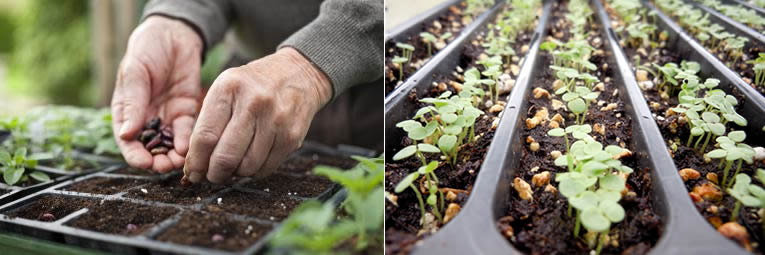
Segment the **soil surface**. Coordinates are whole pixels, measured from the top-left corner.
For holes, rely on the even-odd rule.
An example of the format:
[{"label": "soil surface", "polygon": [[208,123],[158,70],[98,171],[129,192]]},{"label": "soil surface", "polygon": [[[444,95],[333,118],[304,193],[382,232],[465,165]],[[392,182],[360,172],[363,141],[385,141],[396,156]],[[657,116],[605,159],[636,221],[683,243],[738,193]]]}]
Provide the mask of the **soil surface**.
[{"label": "soil surface", "polygon": [[276,173],[265,178],[248,182],[242,185],[243,187],[256,190],[259,190],[281,196],[297,196],[310,198],[318,196],[331,188],[335,184],[327,178],[321,176],[311,175],[298,176]]},{"label": "soil surface", "polygon": [[[212,184],[207,182],[194,185],[191,187],[185,187],[181,186],[177,178],[170,177],[157,182],[151,183],[139,189],[130,190],[126,196],[127,197],[146,200],[185,205],[193,204],[210,197],[225,187],[226,186]],[[142,192],[144,188],[147,192],[146,193]]]},{"label": "soil surface", "polygon": [[[133,203],[127,201],[113,200],[105,200],[101,203],[97,203],[89,207],[89,211],[66,224],[73,227],[85,229],[110,234],[126,235],[131,236],[140,234],[178,212],[178,210],[170,207],[150,206]],[[128,226],[131,224],[135,226]]]},{"label": "soil surface", "polygon": [[4,195],[8,193],[12,192],[12,190],[0,189],[0,196]]},{"label": "soil surface", "polygon": [[[573,235],[575,217],[568,216],[568,200],[557,192],[545,191],[545,186],[532,187],[533,201],[527,201],[520,198],[518,192],[511,188],[506,203],[506,214],[498,220],[498,229],[518,249],[527,254],[589,254],[592,250],[581,237],[576,239]],[[662,230],[662,219],[654,212],[651,170],[641,166],[635,157],[621,158],[622,163],[636,170],[627,179],[627,189],[635,194],[626,196],[619,202],[626,212],[624,221],[612,224],[609,232],[610,244],[603,247],[602,254],[644,254],[659,240]],[[592,125],[598,124],[604,127],[601,132],[594,130],[591,134],[595,139],[605,145],[617,145],[635,152],[632,146],[632,120],[624,107],[626,102],[622,101],[618,94],[614,94],[619,85],[610,78],[616,72],[613,60],[607,60],[604,46],[608,39],[600,35],[600,24],[590,23],[590,34],[588,40],[596,50],[589,60],[599,68],[591,74],[599,77],[605,88],[593,104],[589,106],[585,122]],[[546,125],[539,125],[532,129],[523,124],[521,134],[523,139],[530,136],[541,145],[538,151],[531,151],[527,143],[523,144],[519,170],[510,179],[517,177],[530,183],[533,176],[544,171],[549,171],[551,175],[550,184],[557,187],[557,183],[554,179],[556,174],[566,172],[567,169],[555,166],[550,152],[556,150],[565,153],[566,149],[564,139],[559,137],[551,137],[546,134],[551,128]],[[566,12],[565,1],[555,6],[551,22],[547,33],[565,42],[569,36],[567,23],[560,21]],[[550,116],[560,113],[566,120],[566,126],[574,124],[574,119],[562,108],[555,110],[547,97],[534,98],[530,94],[527,118],[531,118],[543,107],[548,109]],[[553,69],[543,68],[530,89],[540,87],[552,92],[552,85],[555,80]],[[545,51],[540,51],[541,63],[552,63],[552,57]],[[617,106],[611,110],[601,110],[601,107],[614,102]],[[596,44],[597,38],[602,42]],[[602,67],[608,62],[607,68]],[[557,95],[554,99],[560,100]]]},{"label": "soil surface", "polygon": [[345,157],[341,157],[323,154],[311,154],[307,155],[297,155],[290,158],[280,165],[275,172],[280,173],[307,174],[312,174],[314,167],[322,165],[325,166],[329,166],[344,169],[349,169],[355,166],[358,162],[350,158]]},{"label": "soil surface", "polygon": [[55,218],[55,220],[62,218],[80,209],[88,207],[96,203],[96,201],[91,199],[79,198],[67,196],[45,195],[31,201],[30,203],[6,213],[10,218],[17,217],[34,220],[41,220],[43,214],[52,214]]},{"label": "soil surface", "polygon": [[[254,222],[240,221],[231,219],[230,215],[226,214],[215,208],[208,208],[208,210],[202,211],[191,211],[184,213],[179,222],[155,238],[156,240],[186,245],[190,245],[230,251],[240,251],[252,245],[257,241],[268,233],[273,227],[269,225],[264,225]],[[221,240],[214,240],[213,235],[220,235],[224,238]]]},{"label": "soil surface", "polygon": [[[396,162],[388,161],[386,167],[385,190],[398,197],[396,206],[386,199],[385,211],[386,226],[385,243],[385,254],[406,254],[410,252],[416,242],[429,236],[431,232],[425,231],[419,234],[421,227],[421,213],[415,193],[409,189],[397,195],[393,189],[405,176],[419,168],[422,164],[420,160],[413,157]],[[477,176],[495,132],[491,127],[494,118],[498,118],[497,113],[490,113],[487,106],[479,103],[479,108],[486,113],[475,122],[475,134],[481,136],[472,143],[467,143],[460,149],[456,166],[446,163],[441,164],[435,172],[439,181],[439,188],[450,188],[462,191],[456,193],[456,199],[445,203],[454,203],[463,206],[467,199]],[[485,50],[480,46],[486,33],[485,25],[479,34],[473,42],[466,43],[463,47],[458,65],[464,70],[474,67],[483,70],[482,66],[475,64]],[[408,99],[419,108],[427,105],[418,101],[427,97],[436,97],[444,92],[437,87],[432,87],[426,94],[421,95],[411,92]],[[513,47],[520,57],[526,53],[521,51],[522,46],[530,43],[533,32],[526,31],[518,35]],[[461,81],[453,74],[435,74],[434,83],[449,83],[449,81]],[[412,144],[412,140],[407,137],[402,137],[398,148],[403,148]],[[425,156],[429,160],[440,160],[438,155],[431,154]],[[453,95],[457,92],[452,85],[446,87]],[[506,64],[503,69],[510,73],[509,68]],[[514,59],[514,64],[518,65],[518,59]],[[488,87],[483,88],[488,91]]]},{"label": "soil surface", "polygon": [[427,54],[428,46],[423,42],[419,36],[420,32],[429,32],[438,38],[443,34],[451,31],[452,37],[446,40],[447,44],[456,38],[468,23],[463,23],[462,11],[466,8],[466,2],[460,2],[459,4],[449,7],[447,11],[439,16],[436,20],[427,23],[423,23],[416,25],[421,27],[420,31],[407,38],[405,42],[398,42],[390,41],[385,44],[385,94],[386,96],[399,85],[399,68],[395,66],[392,60],[395,56],[401,56],[402,53],[400,48],[396,47],[396,43],[406,43],[412,45],[415,49],[409,62],[404,64],[404,70],[402,80],[405,81],[423,65],[429,60],[431,56],[435,56],[440,50],[434,45],[431,46],[432,55]]},{"label": "soil surface", "polygon": [[147,180],[123,178],[94,177],[80,182],[78,182],[64,188],[64,190],[86,193],[109,195],[115,194],[124,190],[144,184],[148,182]]},{"label": "soil surface", "polygon": [[[717,190],[721,191],[718,184],[722,181],[723,169],[718,168],[719,160],[706,162],[700,151],[701,144],[695,149],[690,146],[686,146],[689,133],[687,126],[677,123],[679,115],[666,116],[667,110],[678,105],[677,91],[667,99],[662,99],[658,90],[653,89],[643,89],[644,95],[664,138],[677,169],[691,168],[700,172],[700,178],[687,180],[684,185],[690,193],[694,187],[710,183],[714,184]],[[634,72],[635,59],[640,58],[642,63],[653,63],[661,65],[671,62],[678,64],[684,59],[662,41],[659,47],[638,49],[625,45],[624,50],[631,62]],[[720,200],[705,200],[693,201],[699,211],[716,229],[721,223],[729,222],[736,202],[735,198],[722,193],[724,197]],[[763,240],[760,218],[757,214],[755,209],[742,207],[739,216],[739,223],[746,227],[754,246]],[[753,177],[755,169],[765,167],[765,162],[756,162],[752,165],[743,164],[741,171]],[[756,142],[749,133],[749,138],[746,142],[752,146],[762,146],[763,142]],[[711,173],[718,175],[717,180],[712,181],[706,177]],[[743,96],[735,90],[732,94],[742,102]],[[703,154],[715,149],[714,145],[708,145]],[[726,128],[731,131],[738,127],[734,124],[729,124]],[[733,178],[735,167],[729,173],[727,180]],[[677,146],[677,150],[673,152],[670,145],[674,142]],[[649,71],[648,76],[649,80],[654,80],[654,76]],[[620,20],[612,12],[611,20]],[[763,249],[753,251],[758,254],[763,254]],[[758,183],[757,178],[752,178],[753,183]],[[626,38],[626,34],[622,34],[622,38]],[[703,79],[711,77],[700,77]]]},{"label": "soil surface", "polygon": [[108,173],[117,174],[129,175],[140,176],[150,176],[156,175],[160,174],[151,170],[140,169],[131,167],[125,167]]},{"label": "soil surface", "polygon": [[223,195],[219,205],[216,200],[211,201],[211,205],[219,207],[227,212],[252,216],[267,220],[281,220],[287,217],[302,201],[297,199],[273,195],[267,195],[256,192],[244,192],[237,190],[233,190]]}]

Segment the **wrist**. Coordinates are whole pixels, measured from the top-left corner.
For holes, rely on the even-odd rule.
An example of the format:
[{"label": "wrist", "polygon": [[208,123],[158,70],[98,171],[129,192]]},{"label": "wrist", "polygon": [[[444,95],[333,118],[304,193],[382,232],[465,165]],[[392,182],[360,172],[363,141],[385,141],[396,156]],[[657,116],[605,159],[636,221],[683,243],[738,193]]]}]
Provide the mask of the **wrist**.
[{"label": "wrist", "polygon": [[331,99],[333,95],[333,90],[332,85],[328,76],[307,58],[294,48],[290,47],[285,47],[278,50],[276,54],[282,55],[296,68],[297,68],[307,81],[307,85],[312,86],[315,91],[321,107],[328,103]]}]

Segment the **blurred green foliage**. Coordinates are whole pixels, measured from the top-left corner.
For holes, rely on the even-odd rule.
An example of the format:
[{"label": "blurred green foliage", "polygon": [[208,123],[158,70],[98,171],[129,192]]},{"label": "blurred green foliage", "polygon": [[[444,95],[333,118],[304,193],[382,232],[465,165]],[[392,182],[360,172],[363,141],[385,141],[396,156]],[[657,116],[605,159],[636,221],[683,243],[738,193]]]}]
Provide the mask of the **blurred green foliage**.
[{"label": "blurred green foliage", "polygon": [[10,12],[6,10],[0,9],[0,34],[5,39],[0,39],[0,54],[9,53],[13,48],[13,40],[7,38],[11,37],[8,35],[13,35],[15,29],[15,25],[13,23],[13,17]]},{"label": "blurred green foliage", "polygon": [[10,58],[9,75],[11,86],[16,86],[15,90],[32,93],[44,96],[52,103],[60,104],[89,105],[94,101],[94,95],[91,83],[91,42],[87,0],[60,0],[56,1],[40,0],[29,0],[18,15],[13,38],[15,47]]}]

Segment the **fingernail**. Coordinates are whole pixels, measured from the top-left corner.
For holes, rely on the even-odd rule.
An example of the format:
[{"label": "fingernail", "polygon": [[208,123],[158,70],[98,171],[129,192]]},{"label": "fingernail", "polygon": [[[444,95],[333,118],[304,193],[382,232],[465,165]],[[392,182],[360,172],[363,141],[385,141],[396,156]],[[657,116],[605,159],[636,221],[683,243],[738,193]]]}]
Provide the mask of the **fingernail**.
[{"label": "fingernail", "polygon": [[193,183],[198,183],[200,182],[202,177],[201,173],[193,171],[189,174],[189,181],[191,181]]},{"label": "fingernail", "polygon": [[120,130],[120,134],[119,134],[121,137],[126,135],[127,131],[128,132],[130,121],[127,121],[123,123],[121,128]]}]

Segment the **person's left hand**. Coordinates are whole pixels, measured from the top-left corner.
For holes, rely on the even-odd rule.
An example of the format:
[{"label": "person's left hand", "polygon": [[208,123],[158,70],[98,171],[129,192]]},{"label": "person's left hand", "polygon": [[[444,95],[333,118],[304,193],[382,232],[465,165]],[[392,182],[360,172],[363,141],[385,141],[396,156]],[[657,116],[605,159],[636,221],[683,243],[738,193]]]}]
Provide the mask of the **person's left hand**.
[{"label": "person's left hand", "polygon": [[199,183],[205,176],[211,183],[223,183],[235,174],[241,176],[267,175],[276,168],[289,154],[300,147],[314,116],[330,99],[332,95],[331,85],[326,75],[295,49],[287,47],[279,50],[275,53],[242,66],[226,70],[214,81],[205,99],[191,136],[190,145],[184,167],[184,173],[192,183]]}]

